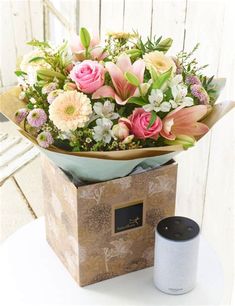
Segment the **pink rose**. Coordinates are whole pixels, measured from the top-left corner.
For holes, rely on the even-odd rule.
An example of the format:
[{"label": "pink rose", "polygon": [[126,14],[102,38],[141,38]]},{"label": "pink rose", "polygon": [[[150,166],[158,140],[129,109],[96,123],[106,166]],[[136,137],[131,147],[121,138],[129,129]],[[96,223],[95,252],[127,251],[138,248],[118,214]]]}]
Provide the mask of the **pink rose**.
[{"label": "pink rose", "polygon": [[70,74],[71,79],[75,82],[79,90],[83,91],[82,92],[90,94],[94,92],[104,84],[104,78],[105,70],[103,66],[97,62],[96,61],[88,60],[84,60],[84,61],[74,66]]},{"label": "pink rose", "polygon": [[152,138],[156,140],[157,139],[162,128],[162,123],[161,118],[157,117],[153,125],[149,128],[148,127],[151,117],[151,113],[150,112],[146,112],[143,108],[138,108],[134,110],[132,114],[129,118],[130,124],[131,122],[131,130],[135,137],[141,139]]}]

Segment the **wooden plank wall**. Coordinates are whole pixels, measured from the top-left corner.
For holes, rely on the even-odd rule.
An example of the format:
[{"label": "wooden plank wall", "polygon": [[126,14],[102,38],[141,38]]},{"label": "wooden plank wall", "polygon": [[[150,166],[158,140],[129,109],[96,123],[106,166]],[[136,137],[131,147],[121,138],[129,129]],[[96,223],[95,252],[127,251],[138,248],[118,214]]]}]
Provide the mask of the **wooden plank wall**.
[{"label": "wooden plank wall", "polygon": [[[65,37],[69,38],[71,31],[78,30],[80,26],[84,26],[97,33],[103,38],[106,31],[123,31],[138,30],[143,37],[158,35],[171,36],[174,40],[173,53],[180,51],[182,49],[189,50],[198,42],[202,43],[197,53],[200,63],[208,63],[207,73],[227,78],[227,85],[219,100],[235,100],[235,31],[234,27],[235,9],[233,0],[123,0],[53,0],[15,1],[1,1],[1,49],[0,83],[3,87],[12,86],[15,82],[13,72],[19,57],[30,49],[24,43],[34,37],[41,39],[45,37],[57,43]],[[192,149],[179,155],[176,159],[179,163],[179,169],[177,193],[177,213],[186,215],[193,218],[201,224],[203,233],[210,240],[222,257],[230,256],[229,263],[224,267],[227,275],[230,275],[232,258],[231,247],[229,241],[232,237],[234,214],[234,165],[234,111],[220,121],[209,134]],[[228,291],[232,285],[228,285]]]}]

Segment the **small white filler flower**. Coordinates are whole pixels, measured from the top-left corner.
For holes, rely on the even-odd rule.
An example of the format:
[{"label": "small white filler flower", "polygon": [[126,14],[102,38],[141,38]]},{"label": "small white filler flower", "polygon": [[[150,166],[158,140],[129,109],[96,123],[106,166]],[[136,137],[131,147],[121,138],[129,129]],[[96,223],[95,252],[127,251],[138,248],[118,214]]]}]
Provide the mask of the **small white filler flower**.
[{"label": "small white filler flower", "polygon": [[163,92],[161,89],[153,89],[152,88],[151,93],[148,99],[150,103],[146,105],[143,106],[144,110],[148,112],[154,111],[157,112],[161,111],[164,112],[168,112],[171,108],[171,104],[168,102],[163,100],[164,97]]},{"label": "small white filler flower", "polygon": [[106,118],[101,118],[103,119],[97,119],[96,122],[97,126],[94,127],[93,131],[93,135],[94,139],[96,142],[101,141],[103,140],[105,143],[109,143],[111,140],[113,136],[112,130],[111,130],[113,123],[112,121]]}]

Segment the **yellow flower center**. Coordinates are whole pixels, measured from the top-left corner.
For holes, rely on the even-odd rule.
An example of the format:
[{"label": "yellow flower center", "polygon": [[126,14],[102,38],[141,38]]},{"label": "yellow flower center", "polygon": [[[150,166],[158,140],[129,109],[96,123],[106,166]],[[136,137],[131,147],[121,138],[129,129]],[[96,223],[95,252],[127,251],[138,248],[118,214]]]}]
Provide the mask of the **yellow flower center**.
[{"label": "yellow flower center", "polygon": [[68,115],[73,115],[75,111],[75,107],[71,105],[69,106],[67,106],[65,110],[65,113]]},{"label": "yellow flower center", "polygon": [[163,62],[159,61],[158,62],[157,60],[156,65],[160,67],[164,67],[165,65]]}]

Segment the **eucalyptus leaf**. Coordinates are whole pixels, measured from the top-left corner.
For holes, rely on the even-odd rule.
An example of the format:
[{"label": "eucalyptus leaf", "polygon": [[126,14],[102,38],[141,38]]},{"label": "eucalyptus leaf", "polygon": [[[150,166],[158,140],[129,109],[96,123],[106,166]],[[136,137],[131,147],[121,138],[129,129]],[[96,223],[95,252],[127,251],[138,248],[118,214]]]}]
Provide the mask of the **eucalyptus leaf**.
[{"label": "eucalyptus leaf", "polygon": [[151,111],[151,116],[147,129],[151,128],[154,123],[155,122],[157,117],[157,113],[155,111]]},{"label": "eucalyptus leaf", "polygon": [[82,44],[85,49],[88,49],[90,45],[90,41],[91,41],[90,35],[87,29],[85,28],[81,28],[80,31],[80,39]]}]

